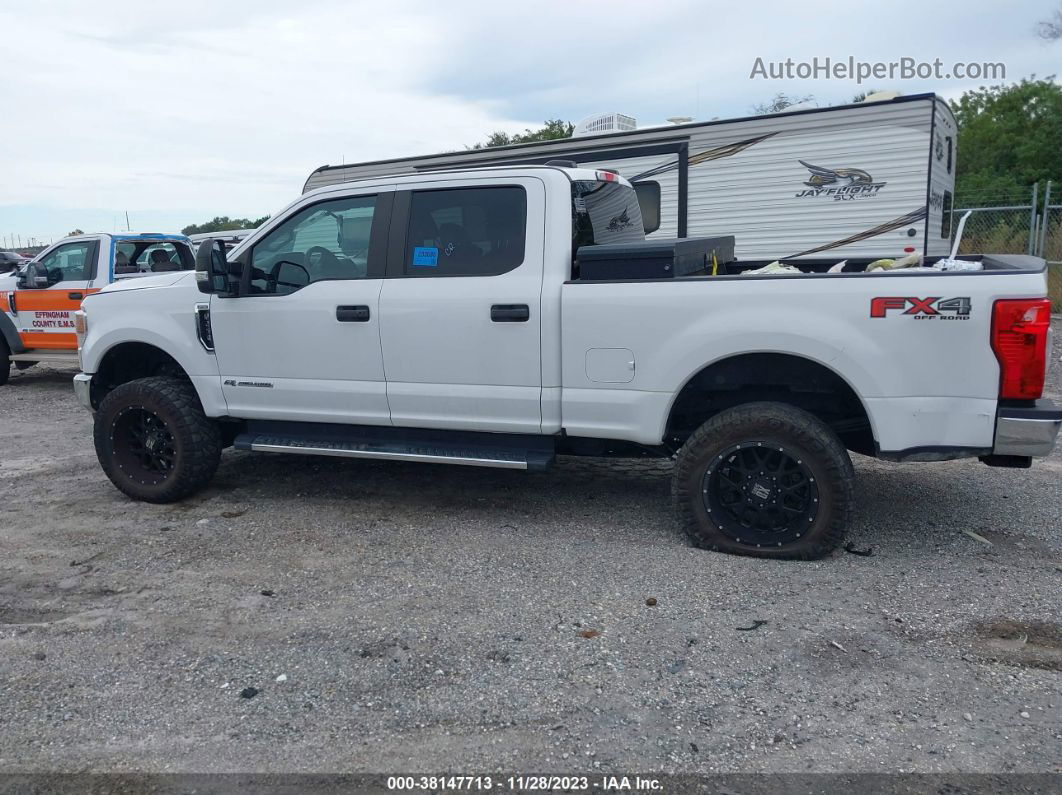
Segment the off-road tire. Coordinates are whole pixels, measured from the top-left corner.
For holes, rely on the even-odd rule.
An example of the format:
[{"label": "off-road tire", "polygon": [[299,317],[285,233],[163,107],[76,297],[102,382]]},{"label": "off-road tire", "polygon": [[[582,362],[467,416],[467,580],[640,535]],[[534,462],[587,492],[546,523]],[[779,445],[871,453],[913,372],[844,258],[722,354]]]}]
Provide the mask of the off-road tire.
[{"label": "off-road tire", "polygon": [[[180,500],[202,489],[210,482],[219,464],[222,445],[221,433],[217,423],[206,416],[193,386],[186,380],[168,376],[155,376],[127,382],[115,388],[103,399],[95,416],[94,441],[99,462],[110,480],[118,489],[133,499],[155,503],[167,503]],[[125,429],[130,412],[137,412],[139,416],[157,418],[153,421],[167,437],[172,463],[162,473],[152,473],[130,458],[136,457],[131,444],[122,444],[129,434]]]},{"label": "off-road tire", "polygon": [[6,340],[0,337],[0,385],[6,384],[9,378],[11,365],[10,358],[10,352]]},{"label": "off-road tire", "polygon": [[[843,542],[854,506],[854,470],[847,451],[833,431],[821,421],[806,411],[783,403],[756,402],[741,405],[722,411],[701,425],[689,438],[677,454],[672,483],[673,501],[686,532],[694,545],[704,549],[759,557],[808,560],[827,556]],[[814,496],[813,512],[799,537],[775,544],[767,534],[741,533],[740,542],[734,529],[735,518],[720,510],[712,511],[709,490],[713,490],[713,473],[741,448],[756,456],[760,445],[791,455],[810,481]],[[728,480],[725,488],[734,491]],[[730,532],[723,529],[729,522]]]}]

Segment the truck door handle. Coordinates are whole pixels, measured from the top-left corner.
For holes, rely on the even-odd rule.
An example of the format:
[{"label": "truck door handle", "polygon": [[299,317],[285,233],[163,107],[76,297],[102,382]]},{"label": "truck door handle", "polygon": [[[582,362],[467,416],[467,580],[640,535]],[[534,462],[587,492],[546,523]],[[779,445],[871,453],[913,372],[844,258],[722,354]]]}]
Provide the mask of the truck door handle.
[{"label": "truck door handle", "polygon": [[529,320],[530,316],[529,306],[525,304],[496,304],[491,306],[491,320],[494,322],[525,322]]},{"label": "truck door handle", "polygon": [[356,305],[352,306],[337,306],[336,311],[336,319],[340,322],[368,322],[370,318],[370,310],[368,306],[364,305]]},{"label": "truck door handle", "polygon": [[82,292],[68,292],[68,299],[73,300],[80,300],[84,297]]}]

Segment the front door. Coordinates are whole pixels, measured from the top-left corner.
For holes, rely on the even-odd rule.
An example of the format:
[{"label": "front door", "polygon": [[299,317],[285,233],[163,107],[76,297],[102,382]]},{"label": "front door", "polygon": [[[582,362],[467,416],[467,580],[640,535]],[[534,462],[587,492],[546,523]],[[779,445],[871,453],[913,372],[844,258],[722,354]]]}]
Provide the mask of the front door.
[{"label": "front door", "polygon": [[533,178],[512,178],[500,183],[483,180],[481,185],[433,183],[431,189],[415,190],[395,204],[410,207],[404,228],[392,229],[391,258],[380,301],[381,333],[391,414],[394,426],[444,428],[517,433],[541,433],[541,300],[543,269],[545,197],[543,182]]},{"label": "front door", "polygon": [[210,309],[216,355],[229,413],[235,417],[390,425],[380,341],[379,299],[383,276],[386,238],[393,188],[374,188],[373,192],[312,200],[294,210],[238,258],[246,268],[239,297],[211,296]]},{"label": "front door", "polygon": [[17,289],[13,294],[15,324],[23,344],[28,350],[76,350],[77,346],[72,315],[80,306],[86,290],[93,278],[97,262],[98,242],[93,239],[65,243],[56,247],[37,260],[47,272],[48,286],[39,288]]}]

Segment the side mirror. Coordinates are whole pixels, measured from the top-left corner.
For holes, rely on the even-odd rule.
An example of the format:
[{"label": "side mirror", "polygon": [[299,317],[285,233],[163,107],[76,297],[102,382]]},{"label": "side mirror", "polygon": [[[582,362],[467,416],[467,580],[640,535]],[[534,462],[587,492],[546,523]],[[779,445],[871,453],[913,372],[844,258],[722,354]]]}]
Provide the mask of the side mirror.
[{"label": "side mirror", "polygon": [[18,281],[18,286],[23,289],[41,289],[49,287],[49,278],[47,269],[41,262],[30,262],[25,266],[20,275]]},{"label": "side mirror", "polygon": [[201,292],[225,294],[235,292],[231,277],[224,244],[221,240],[210,238],[202,241],[196,253],[195,266],[197,286]]}]

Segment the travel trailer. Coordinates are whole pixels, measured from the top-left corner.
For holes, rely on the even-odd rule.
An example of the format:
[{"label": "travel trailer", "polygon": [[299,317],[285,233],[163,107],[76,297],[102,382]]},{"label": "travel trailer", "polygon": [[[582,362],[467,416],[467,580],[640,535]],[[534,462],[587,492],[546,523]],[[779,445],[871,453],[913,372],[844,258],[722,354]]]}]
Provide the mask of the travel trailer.
[{"label": "travel trailer", "polygon": [[739,259],[825,257],[882,257],[914,252],[932,255],[948,254],[956,153],[956,122],[946,102],[932,93],[887,98],[834,107],[803,109],[744,118],[630,130],[635,121],[620,114],[603,114],[599,124],[580,123],[580,135],[552,141],[317,168],[307,179],[303,192],[329,185],[381,175],[559,161],[590,168],[614,170],[634,184],[649,239],[734,235]]}]

